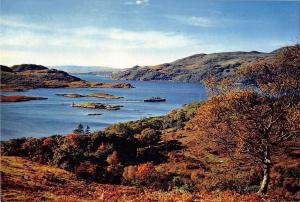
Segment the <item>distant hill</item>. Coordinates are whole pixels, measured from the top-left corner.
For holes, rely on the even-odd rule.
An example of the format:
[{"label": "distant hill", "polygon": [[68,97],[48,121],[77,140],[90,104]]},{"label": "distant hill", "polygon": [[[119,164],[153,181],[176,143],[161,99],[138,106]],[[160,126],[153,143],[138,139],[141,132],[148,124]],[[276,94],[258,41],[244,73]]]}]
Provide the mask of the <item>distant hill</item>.
[{"label": "distant hill", "polygon": [[16,72],[26,71],[31,70],[35,71],[36,70],[47,70],[48,68],[44,66],[40,65],[30,64],[22,64],[18,65],[15,65],[11,67],[12,70]]},{"label": "distant hill", "polygon": [[67,65],[63,66],[52,66],[48,68],[54,68],[60,70],[65,71],[69,73],[76,74],[110,74],[117,71],[121,71],[121,69],[111,68],[112,67],[94,66],[86,66],[70,65]]},{"label": "distant hill", "polygon": [[222,76],[228,76],[232,75],[234,70],[239,67],[244,63],[252,62],[256,60],[261,57],[268,56],[274,53],[264,53],[255,51],[247,52],[243,52],[239,51],[237,52],[227,52],[207,54],[198,54],[183,58],[170,63],[166,63],[158,65],[152,66],[136,66],[126,70],[118,72],[112,74],[112,79],[133,80],[167,80],[187,82],[200,82],[205,79],[209,78],[211,75],[215,75],[220,78]]},{"label": "distant hill", "polygon": [[12,72],[14,71],[10,68],[4,65],[0,65],[0,71],[3,72]]},{"label": "distant hill", "polygon": [[20,65],[15,65],[11,67],[0,65],[1,69],[0,86],[0,91],[19,91],[32,89],[37,88],[90,88],[124,88],[128,88],[133,87],[127,83],[114,83],[92,82],[86,81],[79,78],[71,75],[67,72],[55,69],[49,69],[45,66],[33,64],[22,64]]}]

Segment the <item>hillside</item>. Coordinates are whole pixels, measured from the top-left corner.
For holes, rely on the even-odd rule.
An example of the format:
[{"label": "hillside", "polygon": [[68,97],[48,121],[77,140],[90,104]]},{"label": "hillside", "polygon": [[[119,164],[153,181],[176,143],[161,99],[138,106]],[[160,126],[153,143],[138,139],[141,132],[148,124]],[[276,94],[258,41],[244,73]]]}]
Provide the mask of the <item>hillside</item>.
[{"label": "hillside", "polygon": [[44,66],[32,64],[23,64],[21,65],[15,65],[10,68],[5,66],[1,66],[1,91],[19,91],[37,88],[59,88],[63,87],[68,88],[86,88],[90,87],[97,88],[128,88],[133,87],[127,83],[110,83],[112,84],[97,82],[89,82],[81,79],[77,77],[71,75],[66,72],[53,69],[49,69]]},{"label": "hillside", "polygon": [[187,193],[165,192],[160,192],[147,189],[141,189],[133,187],[117,185],[101,184],[79,180],[73,173],[57,168],[40,164],[18,157],[1,156],[1,182],[2,188],[1,201],[12,201],[16,202],[35,201],[104,201],[151,201],[154,199],[168,201],[184,201],[192,198],[192,195]]},{"label": "hillside", "polygon": [[[39,201],[87,201],[175,201],[257,201],[268,200],[272,201],[293,200],[299,200],[297,176],[299,172],[299,141],[295,142],[290,154],[284,157],[285,161],[276,160],[272,174],[271,194],[261,195],[253,193],[257,189],[261,175],[257,170],[242,165],[235,167],[233,163],[227,156],[207,148],[208,144],[199,137],[199,133],[192,128],[190,122],[193,118],[197,109],[204,102],[195,102],[173,111],[166,116],[149,118],[125,123],[114,124],[102,131],[84,135],[72,134],[65,136],[53,136],[46,138],[23,138],[2,142],[1,147],[2,158],[1,168],[3,193],[1,201],[32,201],[32,197]],[[56,166],[63,169],[51,167]]]},{"label": "hillside", "polygon": [[[108,201],[167,201],[171,202],[182,201],[210,201],[214,202],[221,201],[269,201],[298,200],[299,196],[285,190],[297,190],[297,176],[299,172],[299,143],[284,162],[277,161],[271,178],[277,183],[272,185],[272,194],[260,195],[250,192],[257,188],[255,184],[260,177],[256,170],[250,170],[246,167],[234,168],[232,162],[227,157],[212,150],[206,150],[207,144],[200,140],[197,131],[189,129],[189,123],[181,120],[190,120],[200,103],[194,103],[182,109],[175,110],[165,117],[157,117],[121,124],[113,125],[105,130],[106,135],[99,138],[108,145],[119,150],[118,157],[122,164],[115,164],[109,148],[103,146],[96,134],[78,136],[70,135],[65,137],[59,136],[54,136],[47,138],[29,138],[9,141],[2,144],[2,154],[22,156],[1,156],[1,180],[2,190],[1,201]],[[127,161],[122,160],[128,153],[132,152],[121,138],[114,141],[107,138],[113,133],[120,135],[125,129],[130,134],[143,130],[148,127],[152,129],[156,127],[163,127],[158,130],[162,133],[160,143],[151,143],[140,135],[134,136],[146,145],[138,149],[137,162]],[[117,176],[123,172],[123,185],[109,180]],[[75,161],[79,161],[73,172],[67,171],[67,166]],[[239,193],[244,185],[249,190],[244,193]],[[91,147],[99,150],[94,154],[90,151]],[[52,154],[57,160],[51,159],[44,161],[43,158],[51,158]],[[152,164],[142,162],[155,162],[154,167],[148,166]],[[104,155],[107,160],[97,160]],[[58,167],[65,167],[63,169],[52,166],[58,163]],[[33,161],[42,161],[44,165]],[[232,173],[240,173],[233,176]],[[48,153],[52,150],[54,154]],[[117,144],[121,139],[121,144]],[[122,166],[127,164],[127,168]]]},{"label": "hillside", "polygon": [[211,75],[215,75],[218,77],[232,75],[234,70],[242,65],[242,64],[252,62],[261,57],[269,55],[269,54],[254,51],[250,52],[228,52],[208,54],[198,54],[174,61],[174,62],[162,64],[154,66],[143,66],[145,67],[136,66],[127,70],[115,73],[112,76],[113,79],[131,80],[167,80],[187,82],[200,82],[204,79],[208,79]]}]

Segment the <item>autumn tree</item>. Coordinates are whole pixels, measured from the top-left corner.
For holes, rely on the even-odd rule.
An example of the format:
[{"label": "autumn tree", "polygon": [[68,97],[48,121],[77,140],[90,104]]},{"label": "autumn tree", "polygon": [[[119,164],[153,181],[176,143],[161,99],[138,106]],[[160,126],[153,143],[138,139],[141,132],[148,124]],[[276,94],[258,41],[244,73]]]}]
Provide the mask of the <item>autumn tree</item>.
[{"label": "autumn tree", "polygon": [[[279,157],[283,152],[282,148],[289,145],[287,143],[299,137],[300,133],[300,46],[296,45],[282,50],[274,56],[262,59],[253,64],[244,66],[239,70],[237,76],[234,80],[230,81],[226,79],[218,83],[213,79],[217,83],[218,89],[211,92],[218,92],[210,97],[206,103],[200,107],[196,116],[193,122],[201,135],[206,138],[216,147],[229,154],[235,159],[261,165],[263,176],[259,191],[261,193],[266,193],[270,179],[270,171],[272,164],[272,160],[275,156]],[[248,85],[239,88],[234,84],[241,80],[246,81]],[[212,87],[210,80],[208,87]]]}]

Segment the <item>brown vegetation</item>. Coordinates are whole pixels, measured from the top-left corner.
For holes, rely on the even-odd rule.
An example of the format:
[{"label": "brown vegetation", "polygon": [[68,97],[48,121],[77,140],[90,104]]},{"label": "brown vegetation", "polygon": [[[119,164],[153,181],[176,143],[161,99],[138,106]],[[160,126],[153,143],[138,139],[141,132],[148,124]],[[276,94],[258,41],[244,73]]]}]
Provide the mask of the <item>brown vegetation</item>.
[{"label": "brown vegetation", "polygon": [[[300,46],[296,45],[285,49],[275,56],[261,60],[256,63],[243,67],[239,72],[243,78],[248,78],[248,83],[254,84],[254,88],[249,88],[236,89],[229,80],[220,83],[218,91],[211,91],[219,93],[211,97],[204,105],[199,108],[198,113],[193,122],[196,125],[201,137],[206,137],[206,142],[212,143],[212,148],[216,149],[220,152],[226,152],[237,161],[247,162],[255,165],[260,164],[263,175],[259,192],[266,193],[270,179],[270,171],[273,159],[284,154],[289,147],[291,142],[300,137],[300,100],[299,96],[300,90]],[[210,80],[207,84],[211,84]],[[215,84],[209,86],[217,86]]]}]

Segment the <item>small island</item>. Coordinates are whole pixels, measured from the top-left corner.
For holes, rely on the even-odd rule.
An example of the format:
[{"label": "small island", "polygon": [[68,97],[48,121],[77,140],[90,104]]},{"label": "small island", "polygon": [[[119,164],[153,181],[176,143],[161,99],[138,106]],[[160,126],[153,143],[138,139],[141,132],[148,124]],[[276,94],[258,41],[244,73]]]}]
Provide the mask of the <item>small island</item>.
[{"label": "small island", "polygon": [[23,64],[21,65],[16,65],[9,67],[1,65],[1,78],[0,91],[21,91],[39,88],[133,88],[132,84],[119,82],[115,83],[93,82],[83,80],[77,77],[71,75],[66,72],[53,69],[49,69],[41,65],[29,64]]},{"label": "small island", "polygon": [[118,105],[107,104],[101,103],[85,102],[83,103],[74,103],[70,106],[74,107],[89,108],[94,109],[98,109],[115,110],[120,110],[121,106],[122,107],[124,106]]},{"label": "small island", "polygon": [[7,96],[3,95],[0,95],[0,102],[20,102],[24,101],[37,100],[44,100],[49,98],[41,97],[28,96],[18,95],[11,95]]},{"label": "small island", "polygon": [[84,95],[75,93],[59,93],[55,95],[60,96],[75,98],[82,97],[95,97],[100,98],[115,99],[119,99],[124,97],[120,96],[115,96],[110,94],[102,93],[93,93]]},{"label": "small island", "polygon": [[59,94],[54,94],[58,96],[68,97],[73,98],[84,97],[86,97],[80,94],[72,93],[57,93]]},{"label": "small island", "polygon": [[114,99],[119,99],[124,97],[120,96],[115,96],[110,94],[102,93],[90,93],[92,94],[88,94],[84,96],[91,97],[103,98]]}]

